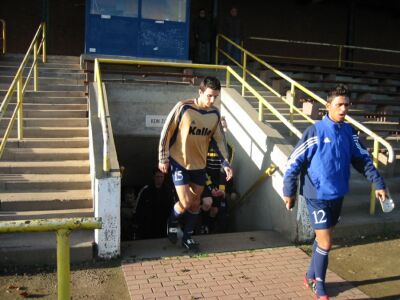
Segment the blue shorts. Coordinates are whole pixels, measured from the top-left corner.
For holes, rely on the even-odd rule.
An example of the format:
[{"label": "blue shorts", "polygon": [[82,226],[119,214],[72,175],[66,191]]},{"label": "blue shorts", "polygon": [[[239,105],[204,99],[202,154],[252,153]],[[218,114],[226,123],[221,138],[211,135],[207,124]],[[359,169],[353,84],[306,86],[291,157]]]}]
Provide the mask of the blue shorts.
[{"label": "blue shorts", "polygon": [[309,218],[312,226],[314,230],[323,229],[328,229],[335,226],[339,220],[343,201],[343,197],[332,200],[327,200],[307,199],[306,197],[306,202],[309,214]]},{"label": "blue shorts", "polygon": [[171,173],[173,182],[175,186],[183,185],[187,185],[190,182],[200,186],[204,186],[206,182],[206,169],[194,170],[187,170],[174,161],[170,160]]}]

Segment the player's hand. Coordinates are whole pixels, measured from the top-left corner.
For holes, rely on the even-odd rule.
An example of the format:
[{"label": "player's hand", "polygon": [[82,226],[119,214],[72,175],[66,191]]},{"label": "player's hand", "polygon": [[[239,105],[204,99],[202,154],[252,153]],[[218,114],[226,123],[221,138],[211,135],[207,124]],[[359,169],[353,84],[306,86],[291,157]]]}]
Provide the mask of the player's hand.
[{"label": "player's hand", "polygon": [[296,196],[292,196],[288,197],[286,196],[285,195],[284,200],[286,207],[287,210],[291,210],[294,207],[296,198],[294,197]]},{"label": "player's hand", "polygon": [[381,190],[377,190],[375,191],[376,199],[380,200],[381,199],[386,200],[387,196],[386,190],[384,189],[379,189]]},{"label": "player's hand", "polygon": [[229,181],[233,176],[233,171],[231,167],[224,167],[224,169],[226,176],[226,181]]},{"label": "player's hand", "polygon": [[168,173],[169,167],[169,163],[159,163],[158,167],[161,172],[164,173]]},{"label": "player's hand", "polygon": [[222,190],[215,188],[211,191],[212,196],[215,197],[223,197],[225,196],[225,192]]}]

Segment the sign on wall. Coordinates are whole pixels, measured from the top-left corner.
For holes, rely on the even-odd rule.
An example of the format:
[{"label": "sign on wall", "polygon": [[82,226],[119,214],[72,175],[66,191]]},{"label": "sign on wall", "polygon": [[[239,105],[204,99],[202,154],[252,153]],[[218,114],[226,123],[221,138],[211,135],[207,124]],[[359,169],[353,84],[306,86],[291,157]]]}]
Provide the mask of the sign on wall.
[{"label": "sign on wall", "polygon": [[166,115],[146,115],[146,127],[163,127],[164,124],[167,117]]}]

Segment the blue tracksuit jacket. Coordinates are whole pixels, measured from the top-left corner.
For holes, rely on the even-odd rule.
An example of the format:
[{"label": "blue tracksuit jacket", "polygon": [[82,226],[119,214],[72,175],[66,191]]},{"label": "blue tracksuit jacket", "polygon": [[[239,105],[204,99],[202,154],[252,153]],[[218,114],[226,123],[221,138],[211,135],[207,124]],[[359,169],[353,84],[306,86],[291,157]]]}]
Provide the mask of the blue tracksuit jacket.
[{"label": "blue tracksuit jacket", "polygon": [[297,188],[297,179],[300,174],[300,194],[309,199],[330,200],[342,197],[349,191],[350,164],[358,171],[366,176],[368,180],[375,184],[376,189],[385,189],[384,181],[374,166],[367,150],[361,145],[357,134],[349,124],[345,123],[335,123],[326,115],[321,121],[307,128],[301,139],[297,144],[287,163],[287,170],[284,176],[284,183],[283,192],[284,196],[292,196],[296,194]]}]

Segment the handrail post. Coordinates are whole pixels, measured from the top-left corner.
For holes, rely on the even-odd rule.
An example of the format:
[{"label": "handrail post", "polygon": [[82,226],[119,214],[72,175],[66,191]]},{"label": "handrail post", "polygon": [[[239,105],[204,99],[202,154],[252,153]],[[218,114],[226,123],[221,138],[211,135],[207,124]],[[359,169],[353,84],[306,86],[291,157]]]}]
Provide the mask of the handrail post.
[{"label": "handrail post", "polygon": [[[289,114],[290,119],[289,120],[290,124],[293,124],[294,118],[293,119],[294,110],[293,105],[294,107],[295,91],[295,87],[293,83],[291,83],[290,96],[291,96],[290,107],[290,111],[289,109],[290,115]],[[290,131],[290,135],[293,135],[292,131]]]},{"label": "handrail post", "polygon": [[57,268],[58,290],[58,300],[70,300],[70,247],[69,249],[70,241],[70,230],[65,229],[61,229],[56,231],[57,241]]},{"label": "handrail post", "polygon": [[219,36],[217,33],[216,40],[215,55],[215,64],[218,65],[219,53]]},{"label": "handrail post", "polygon": [[6,22],[4,20],[0,20],[2,24],[2,53],[5,54],[6,52]]},{"label": "handrail post", "polygon": [[18,140],[22,140],[24,135],[23,128],[23,93],[22,89],[23,87],[22,76],[22,72],[19,76],[17,84],[17,97],[18,117]]},{"label": "handrail post", "polygon": [[38,41],[36,40],[34,44],[34,59],[33,63],[34,73],[34,90],[35,92],[38,91],[38,65],[37,61],[38,55]]},{"label": "handrail post", "polygon": [[230,86],[230,74],[231,76],[230,71],[227,67],[226,72],[226,87],[229,88]]},{"label": "handrail post", "polygon": [[338,67],[341,68],[342,66],[342,59],[343,47],[341,44],[339,47],[338,65]]},{"label": "handrail post", "polygon": [[42,39],[43,43],[42,50],[42,59],[43,63],[46,63],[47,61],[47,51],[46,34],[46,23],[44,22],[41,24],[43,25],[42,30]]},{"label": "handrail post", "polygon": [[264,108],[263,104],[259,99],[258,104],[259,104],[258,107],[258,120],[261,122],[263,122],[263,118],[264,112],[263,114]]},{"label": "handrail post", "polygon": [[[246,81],[247,61],[247,55],[245,52],[243,55],[243,76],[242,74],[243,82],[245,82]],[[246,96],[245,95],[245,87],[244,83],[242,83],[242,97]]]},{"label": "handrail post", "polygon": [[[379,152],[379,141],[376,139],[374,139],[374,146],[372,156],[373,163],[376,169],[377,167],[378,169],[379,158],[378,160]],[[373,185],[371,185],[370,204],[370,215],[374,215],[375,213],[375,204],[376,202],[375,189]]]}]

